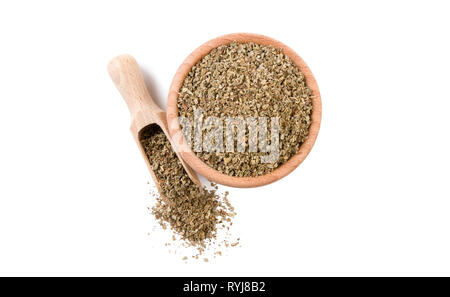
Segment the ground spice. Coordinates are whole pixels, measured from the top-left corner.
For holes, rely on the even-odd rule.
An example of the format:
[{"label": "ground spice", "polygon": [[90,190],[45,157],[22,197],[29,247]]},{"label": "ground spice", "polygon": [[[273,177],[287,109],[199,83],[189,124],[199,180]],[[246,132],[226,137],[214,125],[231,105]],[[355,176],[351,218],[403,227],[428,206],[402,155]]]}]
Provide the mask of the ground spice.
[{"label": "ground spice", "polygon": [[[287,161],[298,152],[301,145],[307,138],[311,121],[312,103],[313,93],[307,86],[304,77],[297,66],[279,49],[269,46],[265,46],[249,42],[244,43],[232,42],[214,49],[200,60],[190,71],[186,77],[179,91],[178,104],[179,115],[193,120],[195,108],[202,108],[205,117],[214,116],[223,119],[230,117],[279,117],[279,158],[273,163],[261,163],[260,159],[264,152],[248,152],[248,142],[245,152],[196,152],[197,156],[210,166],[223,173],[233,176],[243,177],[264,175],[272,171]],[[246,138],[248,141],[249,133],[247,128]]]},{"label": "ground spice", "polygon": [[217,226],[222,224],[235,215],[234,210],[227,198],[228,194],[220,195],[216,193],[216,189],[210,190],[205,187],[203,191],[189,178],[177,156],[174,152],[170,143],[160,127],[152,125],[143,130],[140,136],[140,140],[152,167],[154,173],[159,182],[161,189],[161,193],[166,199],[158,197],[155,205],[151,210],[161,225],[164,229],[169,225],[174,232],[191,245],[200,247],[204,247],[207,240],[216,238]]}]

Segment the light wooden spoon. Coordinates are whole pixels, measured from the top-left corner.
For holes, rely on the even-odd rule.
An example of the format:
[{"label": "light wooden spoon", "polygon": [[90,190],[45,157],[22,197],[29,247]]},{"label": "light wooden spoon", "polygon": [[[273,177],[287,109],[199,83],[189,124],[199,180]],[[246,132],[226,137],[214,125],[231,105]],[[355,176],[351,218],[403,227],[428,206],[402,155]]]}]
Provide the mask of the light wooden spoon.
[{"label": "light wooden spoon", "polygon": [[127,104],[131,115],[131,131],[145,160],[152,177],[163,199],[167,200],[161,192],[160,182],[155,175],[145,151],[140,142],[143,130],[151,125],[156,125],[160,127],[170,142],[182,165],[189,176],[199,187],[201,191],[203,188],[196,174],[184,161],[179,155],[177,147],[175,147],[168,133],[168,129],[166,117],[166,113],[157,105],[151,97],[145,84],[142,74],[136,61],[132,56],[124,54],[117,57],[110,61],[108,67],[108,71],[114,83]]}]

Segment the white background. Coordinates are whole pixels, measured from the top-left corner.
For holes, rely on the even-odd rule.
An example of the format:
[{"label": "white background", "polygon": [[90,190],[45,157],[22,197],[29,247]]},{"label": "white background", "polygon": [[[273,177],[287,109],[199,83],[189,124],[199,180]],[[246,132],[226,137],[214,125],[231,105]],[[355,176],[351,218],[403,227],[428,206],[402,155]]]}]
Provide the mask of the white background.
[{"label": "white background", "polygon": [[[0,273],[7,275],[437,275],[450,275],[450,222],[449,159],[450,95],[449,81],[450,55],[448,4],[444,1],[250,1],[221,1],[1,1],[0,13]],[[320,87],[323,103],[323,122],[315,147],[303,164],[287,177],[271,185],[253,189],[230,189],[230,197],[238,213],[233,233],[241,238],[242,245],[207,263],[181,260],[182,254],[171,254],[159,237],[150,235],[154,224],[146,207],[152,204],[150,175],[128,130],[130,120],[127,108],[108,76],[106,66],[110,59],[121,53],[130,53],[139,61],[154,98],[164,106],[169,85],[178,66],[191,51],[209,39],[232,32],[253,32],[273,37],[292,47],[310,66]]]}]

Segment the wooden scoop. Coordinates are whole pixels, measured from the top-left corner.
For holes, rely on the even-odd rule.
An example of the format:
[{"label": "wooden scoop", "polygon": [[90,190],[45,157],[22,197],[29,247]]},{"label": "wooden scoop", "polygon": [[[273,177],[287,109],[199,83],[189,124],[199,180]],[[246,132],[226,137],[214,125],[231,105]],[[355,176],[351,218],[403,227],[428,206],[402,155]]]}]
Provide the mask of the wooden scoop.
[{"label": "wooden scoop", "polygon": [[166,113],[153,101],[146,87],[142,74],[136,61],[131,55],[121,55],[111,60],[108,66],[108,71],[114,83],[127,104],[131,115],[131,131],[145,160],[152,177],[163,199],[165,199],[161,192],[160,184],[153,171],[150,162],[140,141],[141,134],[145,129],[151,125],[156,125],[160,127],[170,142],[182,165],[189,176],[202,190],[203,188],[196,174],[184,161],[180,156],[169,135],[166,117]]}]

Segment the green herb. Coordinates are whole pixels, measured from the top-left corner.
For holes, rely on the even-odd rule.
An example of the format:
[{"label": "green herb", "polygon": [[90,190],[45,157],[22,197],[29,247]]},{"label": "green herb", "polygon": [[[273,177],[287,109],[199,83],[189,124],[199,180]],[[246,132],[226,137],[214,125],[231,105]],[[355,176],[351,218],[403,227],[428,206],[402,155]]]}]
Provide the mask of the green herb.
[{"label": "green herb", "polygon": [[140,140],[148,158],[160,186],[160,191],[163,197],[157,197],[156,205],[152,208],[152,212],[163,227],[164,229],[168,225],[184,240],[193,245],[198,246],[204,246],[206,240],[216,238],[217,226],[229,221],[226,220],[235,215],[234,211],[227,198],[227,194],[221,196],[216,193],[216,189],[210,190],[204,188],[203,191],[189,178],[177,156],[173,150],[170,143],[161,129],[155,125],[151,125],[143,130],[140,136]]},{"label": "green herb", "polygon": [[270,163],[261,163],[261,157],[267,155],[266,152],[249,149],[248,141],[251,134],[247,126],[245,134],[246,146],[244,152],[204,152],[195,151],[198,157],[210,166],[223,173],[233,176],[243,177],[264,175],[272,171],[287,161],[298,152],[301,145],[307,138],[311,121],[312,103],[313,93],[307,86],[304,77],[297,66],[278,48],[251,43],[232,42],[214,49],[200,60],[190,71],[186,77],[179,91],[178,104],[179,115],[193,120],[195,108],[202,108],[205,118],[213,116],[223,119],[233,117],[252,117],[257,119],[261,117],[277,117],[279,121],[279,158]]}]

